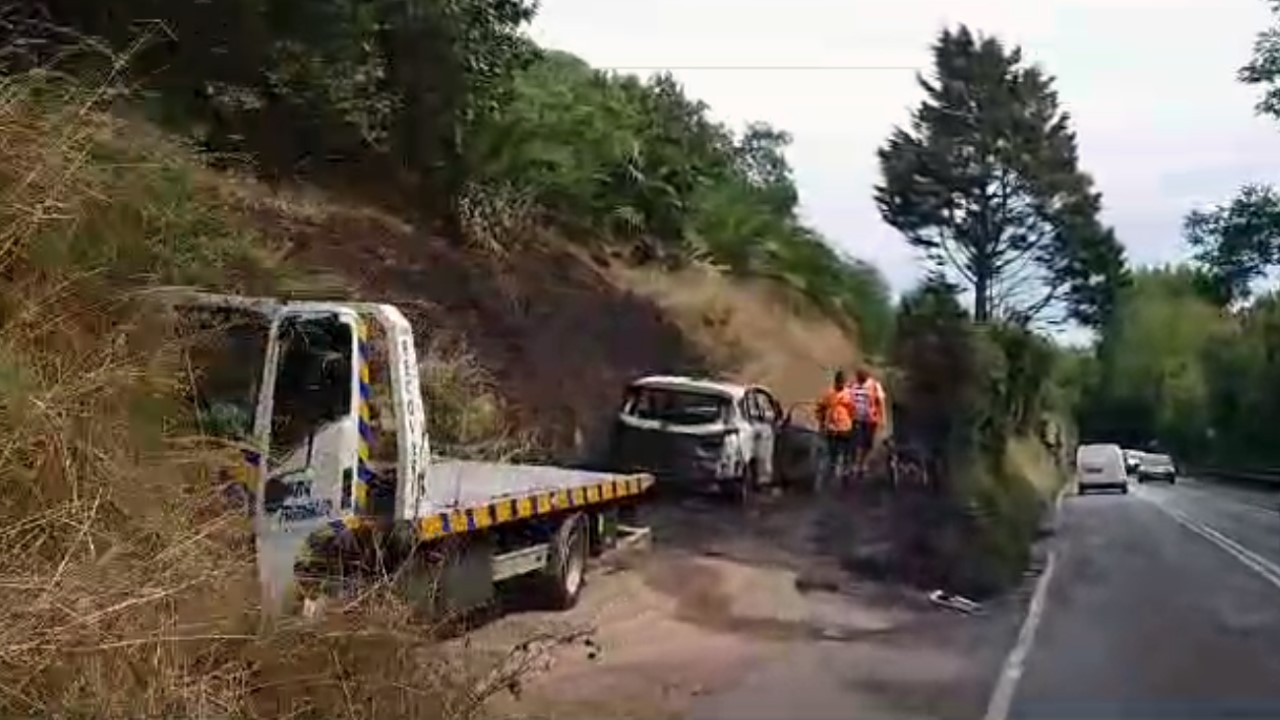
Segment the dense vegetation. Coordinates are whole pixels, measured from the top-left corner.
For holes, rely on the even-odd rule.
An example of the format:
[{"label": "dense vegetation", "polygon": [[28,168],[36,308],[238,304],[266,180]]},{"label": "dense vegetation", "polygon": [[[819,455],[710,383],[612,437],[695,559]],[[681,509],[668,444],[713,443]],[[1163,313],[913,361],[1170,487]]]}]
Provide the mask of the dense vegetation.
[{"label": "dense vegetation", "polygon": [[[1021,67],[1021,51],[961,28],[943,31],[934,48],[934,77],[921,82],[927,98],[913,115],[910,130],[896,129],[879,153],[883,178],[876,197],[882,216],[923,253],[933,275],[903,299],[898,311],[891,357],[895,373],[894,439],[923,461],[941,493],[930,506],[923,545],[941,570],[937,583],[980,595],[1015,582],[1025,566],[1039,513],[1061,476],[1051,466],[1048,479],[1031,478],[1011,462],[1011,448],[1020,439],[1029,439],[1049,467],[1064,449],[1061,417],[1069,413],[1072,396],[1060,383],[1069,364],[1061,351],[1031,328],[1047,320],[1070,319],[1091,326],[1109,322],[1128,274],[1116,235],[1096,219],[1102,200],[1076,165],[1075,141],[1043,70]],[[971,301],[968,310],[960,303],[961,283]]]},{"label": "dense vegetation", "polygon": [[[577,241],[637,247],[639,260],[708,261],[740,274],[773,278],[801,291],[829,312],[856,321],[868,346],[881,347],[890,327],[886,284],[871,266],[841,255],[796,216],[798,196],[784,152],[790,137],[764,124],[752,124],[739,134],[712,120],[705,105],[688,97],[670,75],[645,79],[597,71],[569,55],[537,49],[521,32],[536,6],[525,0],[243,0],[227,3],[127,0],[109,5],[83,0],[54,0],[48,22],[26,23],[24,32],[50,41],[33,50],[38,61],[58,52],[61,26],[107,40],[115,49],[137,45],[125,66],[148,96],[154,116],[189,134],[226,162],[245,159],[266,175],[301,176],[363,190],[379,200],[391,195],[438,232],[499,247],[518,245],[550,227]],[[102,68],[101,60],[81,53],[76,68]]]},{"label": "dense vegetation", "polygon": [[[1113,439],[1138,447],[1164,447],[1188,460],[1232,466],[1280,466],[1280,445],[1274,441],[1274,429],[1280,421],[1280,295],[1263,284],[1280,263],[1280,195],[1268,185],[1245,185],[1236,197],[1214,208],[1191,211],[1185,221],[1185,237],[1193,259],[1187,265],[1143,271],[1123,297],[1113,321],[1102,331],[1095,355],[1081,360],[1078,375],[1082,432],[1088,437]],[[1240,72],[1240,80],[1265,89],[1257,108],[1260,113],[1280,120],[1280,30],[1280,26],[1259,34],[1252,59]]]}]

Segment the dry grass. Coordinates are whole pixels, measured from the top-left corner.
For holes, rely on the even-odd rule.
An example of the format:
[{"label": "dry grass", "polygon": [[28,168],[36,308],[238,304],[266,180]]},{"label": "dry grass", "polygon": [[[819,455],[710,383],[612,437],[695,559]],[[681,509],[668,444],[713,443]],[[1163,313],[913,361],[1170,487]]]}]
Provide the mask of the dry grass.
[{"label": "dry grass", "polygon": [[846,328],[812,309],[813,305],[772,283],[731,278],[710,268],[695,266],[675,272],[618,266],[612,271],[619,284],[652,300],[662,307],[717,365],[733,378],[763,384],[771,388],[785,404],[810,402],[826,387],[835,368],[852,369],[862,358],[853,328]]},{"label": "dry grass", "polygon": [[502,398],[492,377],[461,340],[448,337],[437,337],[425,351],[420,363],[420,376],[425,405],[428,409],[428,429],[434,455],[463,459],[502,461],[512,461],[531,457],[537,444],[533,435],[522,431],[513,424],[506,401]]},{"label": "dry grass", "polygon": [[1009,472],[1016,477],[1023,478],[1033,486],[1041,498],[1052,498],[1066,481],[1065,474],[1050,451],[1046,448],[1043,442],[1031,437],[1017,437],[1010,441],[1006,454],[1006,466]]},{"label": "dry grass", "polygon": [[11,717],[180,718],[287,717],[473,717],[488,698],[518,681],[536,644],[478,663],[467,653],[447,650],[383,584],[318,621],[265,623],[260,613],[250,527],[220,500],[217,474],[224,454],[190,435],[176,368],[177,348],[134,301],[137,288],[162,282],[263,292],[303,282],[251,233],[232,224],[181,148],[128,140],[118,121],[96,110],[104,95],[37,73],[0,78],[0,458],[0,600],[6,612],[0,628],[0,715]]}]

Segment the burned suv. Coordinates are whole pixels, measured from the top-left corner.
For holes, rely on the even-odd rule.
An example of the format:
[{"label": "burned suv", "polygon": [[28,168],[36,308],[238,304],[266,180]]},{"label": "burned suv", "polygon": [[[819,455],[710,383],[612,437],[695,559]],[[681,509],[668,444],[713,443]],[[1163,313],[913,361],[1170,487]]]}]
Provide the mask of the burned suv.
[{"label": "burned suv", "polygon": [[614,425],[610,451],[611,466],[616,469],[652,473],[665,485],[694,490],[720,490],[740,495],[813,472],[814,462],[809,461],[812,431],[792,426],[773,394],[763,387],[676,376],[650,376],[629,384]]}]

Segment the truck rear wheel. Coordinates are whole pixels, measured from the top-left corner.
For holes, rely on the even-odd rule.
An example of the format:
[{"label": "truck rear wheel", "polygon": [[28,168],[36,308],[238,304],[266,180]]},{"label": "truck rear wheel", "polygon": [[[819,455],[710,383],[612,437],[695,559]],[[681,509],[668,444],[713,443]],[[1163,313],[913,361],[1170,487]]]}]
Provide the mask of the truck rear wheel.
[{"label": "truck rear wheel", "polygon": [[555,610],[566,610],[575,606],[584,584],[588,551],[588,529],[582,514],[575,514],[565,519],[557,530],[552,541],[546,569],[543,574],[548,604]]}]

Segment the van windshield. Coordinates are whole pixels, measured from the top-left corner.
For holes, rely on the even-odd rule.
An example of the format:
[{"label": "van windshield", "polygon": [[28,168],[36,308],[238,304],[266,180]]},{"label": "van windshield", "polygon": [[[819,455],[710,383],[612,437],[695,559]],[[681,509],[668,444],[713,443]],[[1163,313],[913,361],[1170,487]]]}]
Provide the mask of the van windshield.
[{"label": "van windshield", "polygon": [[727,398],[715,394],[676,389],[636,387],[630,390],[623,410],[625,414],[639,419],[657,421],[678,425],[697,425],[711,423],[726,419],[729,403]]}]

